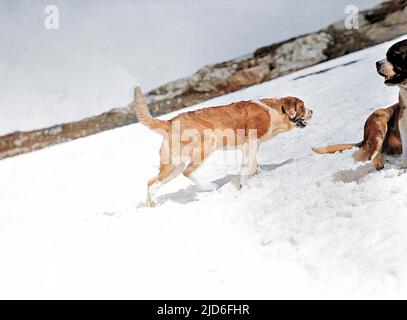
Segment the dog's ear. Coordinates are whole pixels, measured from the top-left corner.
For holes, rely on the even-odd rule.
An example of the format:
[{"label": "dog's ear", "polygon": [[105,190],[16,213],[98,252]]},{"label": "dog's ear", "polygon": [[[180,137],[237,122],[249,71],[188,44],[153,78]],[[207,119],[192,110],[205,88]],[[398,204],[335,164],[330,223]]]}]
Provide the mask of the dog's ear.
[{"label": "dog's ear", "polygon": [[406,40],[395,43],[390,49],[389,49],[386,55],[387,59],[393,66],[401,71],[406,72],[407,72],[407,40]]},{"label": "dog's ear", "polygon": [[401,44],[401,49],[400,47],[399,51],[401,55],[401,59],[404,67],[403,70],[406,71],[407,69],[407,40],[403,40]]},{"label": "dog's ear", "polygon": [[294,99],[290,98],[283,98],[282,101],[282,109],[283,113],[286,113],[290,119],[290,120],[294,120],[295,119],[297,115],[296,106],[296,102]]}]

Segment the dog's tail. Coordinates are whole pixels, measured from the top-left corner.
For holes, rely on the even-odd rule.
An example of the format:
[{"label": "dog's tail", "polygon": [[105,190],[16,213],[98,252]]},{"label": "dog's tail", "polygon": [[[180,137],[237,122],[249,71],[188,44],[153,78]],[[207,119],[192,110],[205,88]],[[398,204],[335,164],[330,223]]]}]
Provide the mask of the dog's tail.
[{"label": "dog's tail", "polygon": [[129,106],[138,118],[139,122],[151,129],[155,130],[159,129],[163,129],[168,131],[170,127],[170,121],[161,120],[153,118],[150,112],[146,101],[142,93],[140,86],[136,86],[134,90],[134,97],[133,101]]},{"label": "dog's tail", "polygon": [[332,154],[338,152],[340,152],[351,149],[354,147],[360,147],[361,143],[356,143],[358,144],[339,144],[331,145],[323,147],[315,147],[311,149],[316,153],[321,154]]}]

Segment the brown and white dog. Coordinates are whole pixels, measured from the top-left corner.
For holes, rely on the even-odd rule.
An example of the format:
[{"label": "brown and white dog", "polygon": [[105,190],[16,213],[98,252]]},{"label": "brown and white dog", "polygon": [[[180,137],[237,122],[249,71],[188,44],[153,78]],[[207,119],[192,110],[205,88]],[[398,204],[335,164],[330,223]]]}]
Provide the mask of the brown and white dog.
[{"label": "brown and white dog", "polygon": [[152,193],[161,186],[182,173],[193,181],[201,190],[206,191],[214,190],[217,186],[212,183],[198,180],[194,172],[210,154],[216,150],[226,148],[239,148],[242,152],[242,156],[240,186],[244,185],[249,175],[254,175],[258,168],[256,154],[261,143],[271,139],[277,135],[288,131],[296,127],[304,128],[307,120],[311,119],[313,111],[306,108],[303,101],[294,97],[287,97],[280,99],[265,99],[250,101],[242,101],[223,106],[212,107],[180,114],[169,120],[161,120],[153,118],[150,113],[145,99],[139,87],[135,87],[134,100],[130,106],[141,123],[160,134],[164,137],[160,152],[160,165],[159,174],[148,181],[147,205],[152,206]]},{"label": "brown and white dog", "polygon": [[369,116],[365,124],[364,131],[364,138],[362,142],[354,144],[340,144],[324,147],[312,148],[314,152],[321,154],[333,153],[342,151],[356,147],[360,149],[353,154],[354,161],[364,161],[371,160],[376,169],[380,170],[384,168],[383,154],[392,155],[397,155],[402,154],[402,167],[407,167],[407,113],[406,109],[407,105],[407,39],[393,45],[386,54],[386,58],[376,63],[378,73],[385,78],[385,84],[389,86],[398,86],[400,89],[399,102],[387,108],[377,110]]}]

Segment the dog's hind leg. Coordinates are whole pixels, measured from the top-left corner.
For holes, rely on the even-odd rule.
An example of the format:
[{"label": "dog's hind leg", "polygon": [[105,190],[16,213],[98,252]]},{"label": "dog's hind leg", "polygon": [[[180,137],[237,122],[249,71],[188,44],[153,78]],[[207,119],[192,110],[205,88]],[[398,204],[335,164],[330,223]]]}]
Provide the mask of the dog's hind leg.
[{"label": "dog's hind leg", "polygon": [[159,174],[153,178],[148,181],[147,198],[146,202],[147,206],[151,207],[153,203],[153,199],[152,197],[157,190],[165,184],[179,175],[183,171],[185,167],[185,163],[181,163],[176,165],[170,164],[161,164]]},{"label": "dog's hind leg", "polygon": [[367,141],[367,145],[369,152],[370,158],[372,161],[372,163],[376,170],[382,170],[384,167],[384,162],[382,154],[382,151],[384,139],[387,131],[387,127],[386,126],[386,130],[378,132]]},{"label": "dog's hind leg", "polygon": [[383,148],[386,137],[388,130],[388,122],[390,118],[391,114],[389,114],[388,110],[383,109],[379,109],[369,116],[365,124],[364,135],[364,139],[360,146],[360,150],[354,153],[353,158],[357,161],[366,161],[371,160],[373,165],[376,170],[382,170],[384,167],[384,161],[382,155]]},{"label": "dog's hind leg", "polygon": [[384,168],[384,162],[382,154],[383,139],[380,137],[378,137],[377,140],[374,153],[373,152],[372,159],[372,163],[376,170],[380,171],[381,170]]},{"label": "dog's hind leg", "polygon": [[185,169],[183,173],[185,177],[186,177],[193,181],[193,182],[200,190],[205,191],[211,191],[216,190],[217,186],[217,185],[211,182],[205,180],[201,178],[198,178],[195,171],[198,169],[201,164],[196,162],[191,162]]},{"label": "dog's hind leg", "polygon": [[375,169],[379,171],[383,169],[384,167],[384,161],[382,156],[382,152],[380,151],[375,158],[373,158],[372,162]]}]

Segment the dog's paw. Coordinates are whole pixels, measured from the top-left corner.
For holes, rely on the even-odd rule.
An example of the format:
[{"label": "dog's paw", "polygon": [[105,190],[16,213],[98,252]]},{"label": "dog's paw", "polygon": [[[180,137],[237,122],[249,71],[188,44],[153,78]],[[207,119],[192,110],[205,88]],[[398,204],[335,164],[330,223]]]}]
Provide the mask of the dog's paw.
[{"label": "dog's paw", "polygon": [[256,176],[260,174],[262,170],[261,169],[259,165],[254,172],[251,174],[254,176]]},{"label": "dog's paw", "polygon": [[198,187],[200,191],[208,192],[216,190],[218,188],[217,184],[210,182],[203,182],[201,181],[197,187]]},{"label": "dog's paw", "polygon": [[137,204],[135,208],[137,209],[150,208],[154,208],[156,204],[154,203],[156,202],[149,202],[145,201],[147,202],[141,202]]},{"label": "dog's paw", "polygon": [[248,175],[241,175],[240,177],[240,181],[239,185],[238,190],[242,190],[243,188],[247,188],[248,181],[250,176]]},{"label": "dog's paw", "polygon": [[383,160],[375,160],[377,161],[373,161],[373,165],[377,171],[379,171],[383,169],[384,169],[384,167],[385,165]]}]

